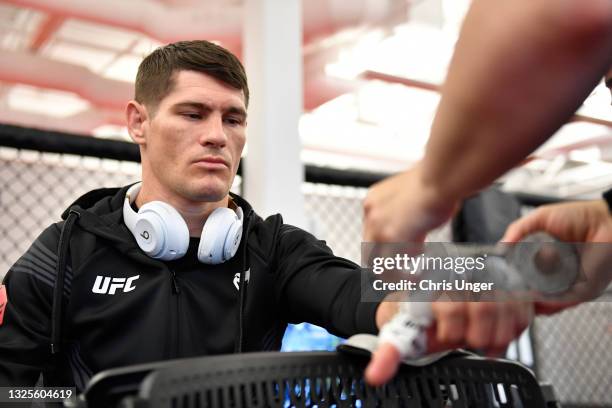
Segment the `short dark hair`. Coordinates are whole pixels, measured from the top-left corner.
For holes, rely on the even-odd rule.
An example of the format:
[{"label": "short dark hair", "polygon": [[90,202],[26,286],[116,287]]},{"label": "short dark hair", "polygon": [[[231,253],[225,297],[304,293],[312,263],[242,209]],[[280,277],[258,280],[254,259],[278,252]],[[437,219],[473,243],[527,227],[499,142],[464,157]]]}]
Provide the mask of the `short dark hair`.
[{"label": "short dark hair", "polygon": [[193,41],[181,41],[157,48],[142,61],[138,69],[135,84],[135,99],[140,103],[147,105],[155,111],[159,103],[172,89],[174,85],[174,75],[177,71],[184,70],[197,71],[211,76],[236,89],[244,91],[245,106],[248,106],[249,98],[249,92],[245,70],[239,59],[225,48],[205,40],[195,40]]}]

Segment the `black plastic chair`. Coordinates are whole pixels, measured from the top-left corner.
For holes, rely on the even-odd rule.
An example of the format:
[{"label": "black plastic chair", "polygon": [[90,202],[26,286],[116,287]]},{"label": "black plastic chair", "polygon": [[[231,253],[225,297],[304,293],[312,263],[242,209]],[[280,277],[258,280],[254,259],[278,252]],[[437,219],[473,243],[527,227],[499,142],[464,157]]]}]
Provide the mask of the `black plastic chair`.
[{"label": "black plastic chair", "polygon": [[297,352],[293,353],[256,353],[225,355],[164,362],[105,371],[95,376],[77,406],[91,408],[103,407],[140,408],[197,408],[350,407],[501,407],[523,408],[555,406],[551,401],[545,401],[544,395],[531,371],[517,363],[501,360],[486,359],[474,356],[450,356],[426,366],[418,367],[403,365],[394,379],[385,386],[374,388],[364,384],[363,373],[368,360],[365,356],[333,352]]}]

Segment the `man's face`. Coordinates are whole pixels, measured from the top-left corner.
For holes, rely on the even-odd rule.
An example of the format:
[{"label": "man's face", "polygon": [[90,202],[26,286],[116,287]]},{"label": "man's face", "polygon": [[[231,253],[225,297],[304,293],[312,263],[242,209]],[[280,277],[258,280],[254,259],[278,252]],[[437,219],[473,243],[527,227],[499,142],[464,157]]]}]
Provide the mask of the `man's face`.
[{"label": "man's face", "polygon": [[170,93],[161,100],[153,117],[149,116],[143,128],[145,140],[143,154],[149,162],[152,174],[164,188],[186,199],[194,201],[219,201],[227,195],[234,179],[245,143],[246,123],[246,111],[243,92],[200,72],[192,71],[178,71],[174,76],[174,86]]}]

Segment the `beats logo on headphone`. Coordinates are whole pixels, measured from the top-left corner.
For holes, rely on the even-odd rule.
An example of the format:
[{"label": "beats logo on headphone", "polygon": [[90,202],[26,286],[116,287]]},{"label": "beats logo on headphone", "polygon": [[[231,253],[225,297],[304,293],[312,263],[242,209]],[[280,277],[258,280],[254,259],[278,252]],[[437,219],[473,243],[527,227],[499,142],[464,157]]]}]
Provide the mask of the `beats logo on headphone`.
[{"label": "beats logo on headphone", "polygon": [[[129,188],[126,194],[123,207],[123,216],[126,225],[133,235],[141,249],[150,257],[167,261],[181,258],[187,251],[189,244],[189,233],[187,225],[179,212],[170,205],[161,201],[154,201],[144,204],[137,213],[132,209],[131,205],[135,200],[141,187],[141,183],[137,183]],[[197,255],[200,262],[208,264],[220,264],[232,258],[236,253],[241,240],[243,225],[243,210],[238,206],[236,211],[225,207],[215,209],[208,217],[202,231]]]}]

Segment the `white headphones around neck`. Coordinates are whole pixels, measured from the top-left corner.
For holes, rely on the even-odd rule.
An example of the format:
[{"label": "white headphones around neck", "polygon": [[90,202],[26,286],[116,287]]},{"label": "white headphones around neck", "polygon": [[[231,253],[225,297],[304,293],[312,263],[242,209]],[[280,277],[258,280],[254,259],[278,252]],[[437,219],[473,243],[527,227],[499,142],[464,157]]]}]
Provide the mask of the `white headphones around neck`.
[{"label": "white headphones around neck", "polygon": [[[131,205],[135,200],[141,188],[141,183],[137,183],[129,188],[126,194],[123,207],[123,216],[126,225],[133,235],[141,249],[150,257],[167,261],[181,258],[187,252],[190,237],[187,225],[179,212],[170,205],[161,201],[154,201],[144,204],[137,213],[132,209]],[[200,262],[208,264],[220,264],[232,258],[236,253],[240,243],[243,229],[243,211],[238,205],[236,211],[225,207],[215,209],[209,216],[204,225],[201,236],[197,255]]]}]

